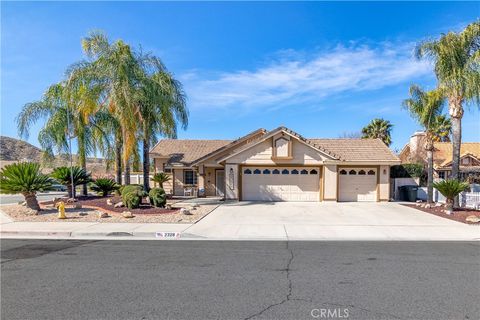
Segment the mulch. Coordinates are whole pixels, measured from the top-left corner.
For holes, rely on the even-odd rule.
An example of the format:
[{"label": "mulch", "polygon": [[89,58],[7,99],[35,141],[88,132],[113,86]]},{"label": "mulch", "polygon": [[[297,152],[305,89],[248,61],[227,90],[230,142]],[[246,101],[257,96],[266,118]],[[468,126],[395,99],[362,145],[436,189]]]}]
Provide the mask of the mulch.
[{"label": "mulch", "polygon": [[[126,207],[120,207],[116,208],[112,205],[107,205],[107,199],[111,199],[112,203],[117,203],[122,201],[121,196],[109,196],[105,197],[97,196],[80,196],[76,198],[77,202],[75,203],[80,203],[82,207],[94,209],[101,210],[108,213],[121,213],[125,211],[129,211],[133,214],[157,215],[162,214],[174,214],[178,212],[178,209],[174,209],[170,210],[169,209],[161,208],[154,207],[147,203],[146,203],[144,198],[139,208],[135,209],[129,209]],[[53,200],[40,203],[44,206],[54,204]],[[56,199],[58,200],[55,202],[66,201],[66,199]],[[68,207],[68,204],[65,205]]]},{"label": "mulch", "polygon": [[458,208],[454,210],[452,215],[446,214],[444,206],[435,207],[433,204],[431,208],[425,208],[420,206],[416,206],[416,204],[402,204],[402,205],[416,209],[444,218],[468,224],[480,225],[477,223],[471,222],[464,220],[469,216],[473,215],[479,217],[480,217],[480,211],[472,209],[464,208]]}]

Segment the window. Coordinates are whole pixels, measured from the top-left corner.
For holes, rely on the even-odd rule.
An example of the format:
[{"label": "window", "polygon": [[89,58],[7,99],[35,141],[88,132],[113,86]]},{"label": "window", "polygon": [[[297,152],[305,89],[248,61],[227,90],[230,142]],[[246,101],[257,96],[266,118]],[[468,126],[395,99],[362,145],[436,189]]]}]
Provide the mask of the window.
[{"label": "window", "polygon": [[278,174],[281,172],[277,169],[274,169],[272,172],[272,174]]},{"label": "window", "polygon": [[261,174],[261,171],[258,169],[256,169],[252,172],[255,174]]},{"label": "window", "polygon": [[317,170],[314,169],[310,171],[310,174],[314,175],[318,174]]},{"label": "window", "polygon": [[246,169],[245,171],[244,169],[244,174],[252,174],[251,170],[250,169]]},{"label": "window", "polygon": [[298,175],[299,174],[298,170],[294,169],[291,171],[291,175],[292,174]]},{"label": "window", "polygon": [[373,170],[369,170],[368,173],[368,175],[375,175],[375,171]]},{"label": "window", "polygon": [[366,175],[366,172],[364,170],[360,170],[358,173],[358,175]]},{"label": "window", "polygon": [[282,172],[283,175],[289,174],[289,171],[287,169],[283,169]]},{"label": "window", "polygon": [[347,174],[346,170],[341,169],[343,170],[340,171],[340,175],[347,175]]},{"label": "window", "polygon": [[355,175],[358,173],[354,170],[350,170],[349,173],[349,175]]},{"label": "window", "polygon": [[272,172],[268,169],[264,169],[263,172],[263,174],[269,174]]},{"label": "window", "polygon": [[439,173],[438,171],[439,178],[441,179],[445,179],[445,172],[444,171],[440,171]]},{"label": "window", "polygon": [[308,174],[308,171],[304,169],[300,172],[303,176],[304,175]]},{"label": "window", "polygon": [[184,170],[184,184],[187,185],[193,185],[197,184],[197,173],[192,170]]}]

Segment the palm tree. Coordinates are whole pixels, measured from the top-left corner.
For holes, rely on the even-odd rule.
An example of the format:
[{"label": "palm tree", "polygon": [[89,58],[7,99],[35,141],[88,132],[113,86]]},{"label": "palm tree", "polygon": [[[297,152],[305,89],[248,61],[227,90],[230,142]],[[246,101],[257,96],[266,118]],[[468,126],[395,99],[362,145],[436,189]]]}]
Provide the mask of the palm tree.
[{"label": "palm tree", "polygon": [[[67,187],[68,193],[69,198],[75,197],[75,191],[77,185],[87,184],[92,181],[90,174],[86,172],[83,168],[75,166],[71,167],[61,167],[55,168],[51,174],[51,176],[61,184]],[[72,179],[73,181],[73,189],[72,186]]]},{"label": "palm tree", "polygon": [[450,128],[450,124],[441,114],[445,99],[439,90],[434,90],[426,92],[416,85],[412,85],[410,88],[410,98],[403,101],[403,106],[409,111],[411,115],[424,129],[426,133],[426,139],[425,148],[427,155],[427,189],[428,201],[429,203],[433,202],[433,160],[434,142],[444,139],[449,136]]},{"label": "palm tree", "polygon": [[446,197],[446,208],[447,214],[452,214],[453,209],[454,199],[462,192],[468,189],[469,185],[468,183],[460,181],[456,179],[448,179],[433,183],[433,185],[442,195]]},{"label": "palm tree", "polygon": [[391,132],[393,125],[387,120],[377,118],[372,120],[369,124],[362,129],[362,138],[364,139],[368,138],[372,139],[377,138],[381,140],[388,146],[391,144]]},{"label": "palm tree", "polygon": [[426,41],[417,45],[415,53],[416,57],[420,59],[425,57],[433,61],[435,73],[438,81],[438,88],[446,98],[448,103],[452,126],[453,159],[452,160],[452,178],[459,179],[460,152],[461,144],[461,122],[464,112],[463,107],[464,103],[475,102],[480,104],[480,21],[477,21],[467,26],[464,30],[458,33],[452,32],[442,35],[438,40]]},{"label": "palm tree", "polygon": [[48,191],[53,190],[52,185],[55,181],[48,176],[41,173],[39,163],[24,162],[22,163],[16,163],[5,166],[0,172],[0,193],[12,194],[21,193],[25,198],[26,206],[38,212],[40,208],[35,194],[40,191]]},{"label": "palm tree", "polygon": [[160,188],[164,189],[163,188],[163,183],[167,182],[171,180],[171,177],[167,174],[163,172],[157,172],[151,179],[152,181],[159,184]]}]

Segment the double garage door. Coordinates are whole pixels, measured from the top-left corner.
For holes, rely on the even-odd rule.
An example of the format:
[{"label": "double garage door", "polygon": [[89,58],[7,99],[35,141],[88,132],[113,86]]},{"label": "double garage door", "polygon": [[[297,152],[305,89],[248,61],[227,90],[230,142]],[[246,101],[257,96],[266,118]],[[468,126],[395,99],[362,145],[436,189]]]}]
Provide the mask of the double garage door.
[{"label": "double garage door", "polygon": [[339,182],[338,201],[376,201],[377,197],[377,168],[343,168],[338,171]]},{"label": "double garage door", "polygon": [[320,167],[251,167],[243,167],[241,172],[242,176],[242,200],[259,201],[319,201],[320,187]]}]

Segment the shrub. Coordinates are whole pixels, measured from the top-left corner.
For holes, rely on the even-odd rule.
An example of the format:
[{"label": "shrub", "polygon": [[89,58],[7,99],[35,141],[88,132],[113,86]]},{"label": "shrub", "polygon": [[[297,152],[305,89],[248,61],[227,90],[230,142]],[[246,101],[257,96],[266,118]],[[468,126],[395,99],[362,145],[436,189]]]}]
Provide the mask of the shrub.
[{"label": "shrub", "polygon": [[171,180],[171,176],[163,172],[159,172],[155,174],[154,174],[151,180],[154,182],[158,183],[161,189],[162,188],[163,190],[163,183],[167,182]]},{"label": "shrub", "polygon": [[452,179],[446,179],[448,180],[444,180],[437,182],[433,182],[433,187],[439,191],[442,195],[446,197],[447,200],[446,200],[448,204],[452,204],[454,201],[455,197],[457,197],[461,192],[465,191],[469,187],[468,183],[459,181],[460,180]]},{"label": "shrub", "polygon": [[392,178],[415,178],[420,177],[420,178],[424,175],[425,171],[424,165],[420,163],[408,163],[410,164],[405,164],[393,166],[391,167],[390,176]]},{"label": "shrub", "polygon": [[61,167],[55,168],[51,174],[51,176],[61,184],[67,187],[69,197],[75,196],[75,194],[72,194],[72,174],[73,176],[73,181],[74,187],[78,185],[84,184],[88,183],[92,181],[90,174],[86,172],[83,168],[75,166],[71,167],[73,168],[67,167]]},{"label": "shrub", "polygon": [[138,208],[141,202],[142,197],[146,196],[146,193],[144,191],[142,186],[138,185],[127,185],[122,187],[122,198],[124,205],[131,209],[134,208]]},{"label": "shrub", "polygon": [[119,187],[113,179],[105,178],[97,178],[93,183],[91,187],[91,189],[104,197],[108,195],[112,192],[118,189]]},{"label": "shrub", "polygon": [[25,198],[26,204],[28,208],[38,211],[40,208],[35,194],[39,191],[48,191],[53,190],[52,185],[55,181],[53,179],[41,173],[39,163],[23,162],[21,163],[16,163],[5,166],[0,172],[0,193],[7,194],[12,194],[21,193]]},{"label": "shrub", "polygon": [[152,188],[149,193],[150,204],[156,207],[164,207],[166,203],[166,194],[164,190],[165,189],[159,188]]}]

